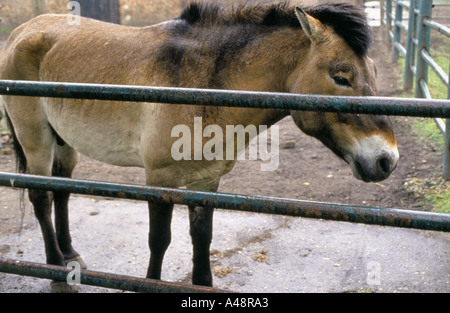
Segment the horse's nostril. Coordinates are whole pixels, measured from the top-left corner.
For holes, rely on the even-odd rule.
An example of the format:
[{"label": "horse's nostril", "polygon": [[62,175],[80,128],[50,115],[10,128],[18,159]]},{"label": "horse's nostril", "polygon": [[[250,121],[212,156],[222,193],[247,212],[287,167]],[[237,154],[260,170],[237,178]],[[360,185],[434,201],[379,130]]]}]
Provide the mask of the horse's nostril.
[{"label": "horse's nostril", "polygon": [[385,174],[386,174],[390,173],[391,169],[391,163],[388,157],[381,157],[378,161],[378,168]]},{"label": "horse's nostril", "polygon": [[361,179],[366,182],[376,182],[387,178],[396,166],[395,160],[391,158],[388,154],[383,154],[374,160],[368,160],[360,157],[354,158],[354,169]]},{"label": "horse's nostril", "polygon": [[368,182],[370,181],[370,179],[367,175],[364,169],[364,168],[361,163],[357,160],[356,159],[354,164],[357,172],[363,181]]}]

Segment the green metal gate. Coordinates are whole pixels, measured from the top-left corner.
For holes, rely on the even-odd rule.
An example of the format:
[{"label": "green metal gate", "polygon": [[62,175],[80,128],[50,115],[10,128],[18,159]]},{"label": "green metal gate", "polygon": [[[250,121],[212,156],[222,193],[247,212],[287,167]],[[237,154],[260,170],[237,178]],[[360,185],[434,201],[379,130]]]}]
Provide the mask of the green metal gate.
[{"label": "green metal gate", "polygon": [[[445,36],[450,38],[450,29],[444,25],[436,22],[432,20],[433,0],[412,0],[408,1],[396,0],[384,0],[385,6],[381,4],[383,14],[382,19],[387,29],[387,40],[392,42],[392,57],[396,62],[401,54],[405,59],[403,86],[406,91],[414,88],[416,98],[432,99],[427,83],[428,81],[428,71],[430,67],[437,75],[447,89],[447,99],[450,99],[450,83],[449,79],[450,67],[447,73],[436,62],[430,55],[430,34],[431,30],[436,31]],[[435,118],[435,122],[445,137],[444,156],[444,178],[450,181],[450,119]],[[401,41],[402,31],[407,33],[406,46],[403,46]],[[408,10],[408,24],[404,23],[403,9]]]}]

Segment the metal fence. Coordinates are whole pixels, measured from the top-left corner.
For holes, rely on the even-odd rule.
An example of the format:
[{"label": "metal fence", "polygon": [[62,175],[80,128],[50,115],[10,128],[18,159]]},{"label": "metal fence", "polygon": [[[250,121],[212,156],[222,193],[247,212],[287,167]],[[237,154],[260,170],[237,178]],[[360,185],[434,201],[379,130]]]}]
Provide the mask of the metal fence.
[{"label": "metal fence", "polygon": [[[85,84],[32,82],[28,81],[0,81],[0,94],[5,95],[74,98],[147,102],[158,102],[194,105],[212,105],[236,107],[294,110],[315,110],[329,112],[338,112],[450,118],[450,100],[421,99],[344,97],[311,95],[214,90]],[[53,177],[46,177],[22,174],[0,173],[0,186],[57,191],[66,191],[72,193],[140,200],[150,200],[165,201],[176,204],[188,204],[259,213],[276,214],[341,221],[449,232],[450,228],[450,215],[426,212],[369,207],[268,197],[250,196],[212,192],[203,192],[147,186],[125,185],[102,182],[95,182]],[[90,285],[136,291],[157,292],[220,292],[224,290],[163,282],[147,279],[81,270],[81,283]],[[64,267],[0,259],[0,272],[4,272],[58,280],[63,280],[69,271]]]},{"label": "metal fence", "polygon": [[[447,90],[447,99],[450,99],[450,84],[449,79],[450,67],[447,73],[436,62],[430,55],[430,36],[431,30],[436,31],[445,36],[450,38],[450,28],[432,20],[432,16],[433,0],[411,0],[407,1],[395,0],[382,0],[386,4],[381,6],[382,20],[387,29],[387,38],[392,44],[392,58],[396,62],[401,54],[405,59],[403,83],[404,90],[409,90],[414,88],[416,98],[432,99],[428,86],[428,69],[430,68],[435,72],[442,82]],[[444,175],[445,179],[450,180],[450,118],[445,122],[440,118],[434,118],[435,122],[445,137],[444,156]],[[406,40],[402,45],[402,31],[406,33]]]}]

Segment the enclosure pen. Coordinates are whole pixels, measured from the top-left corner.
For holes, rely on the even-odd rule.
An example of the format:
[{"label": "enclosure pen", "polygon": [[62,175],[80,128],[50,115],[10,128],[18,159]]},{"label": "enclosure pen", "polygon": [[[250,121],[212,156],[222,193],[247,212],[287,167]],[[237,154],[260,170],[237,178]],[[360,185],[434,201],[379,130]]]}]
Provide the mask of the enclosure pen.
[{"label": "enclosure pen", "polygon": [[[148,186],[126,185],[22,174],[0,173],[0,185],[17,188],[29,188],[38,190],[63,191],[74,193],[127,199],[160,201],[175,204],[186,204],[216,207],[224,209],[332,220],[439,231],[450,232],[450,215],[425,212],[368,207],[267,197],[248,196],[213,192],[204,192]],[[340,97],[214,90],[150,87],[98,85],[83,84],[11,81],[0,81],[0,94],[11,95],[72,98],[150,102],[162,102],[184,104],[218,105],[242,107],[291,110],[319,110],[333,112],[341,112],[450,118],[450,100],[442,100],[385,98]],[[133,278],[110,274],[81,270],[81,283],[98,286],[136,291],[157,292],[223,292],[217,289],[162,282],[141,278]],[[64,280],[69,270],[63,267],[2,259],[0,263],[0,272],[5,272],[59,280]]]},{"label": "enclosure pen", "polygon": [[[78,283],[113,284],[115,289],[123,283],[114,274],[86,272],[87,264],[73,247],[69,223],[69,199],[71,193],[147,201],[149,222],[148,245],[150,255],[145,279],[135,279],[136,285],[145,284],[151,292],[177,291],[177,284],[153,284],[162,277],[164,259],[172,238],[172,214],[175,205],[187,205],[192,249],[192,271],[189,275],[193,285],[213,287],[213,214],[215,208],[357,223],[449,232],[450,215],[416,211],[289,199],[217,192],[221,179],[235,167],[253,138],[263,139],[271,126],[270,150],[278,157],[277,123],[289,115],[302,132],[317,139],[350,167],[353,177],[360,181],[378,183],[388,178],[397,167],[400,156],[391,115],[450,119],[450,100],[379,98],[376,63],[369,57],[372,31],[362,7],[349,3],[330,3],[307,6],[256,0],[237,6],[227,6],[218,2],[189,2],[177,18],[150,26],[131,27],[90,19],[75,13],[70,15],[40,14],[13,31],[0,55],[0,89],[12,138],[19,174],[0,173],[0,185],[26,189],[43,236],[47,266],[5,260],[0,269],[26,275],[50,274],[52,292],[75,292]],[[81,155],[107,164],[145,169],[145,183],[136,185],[76,180],[70,179]],[[83,277],[72,285],[70,267]],[[427,27],[419,36],[419,46],[427,41]],[[419,51],[423,62],[433,64],[426,52]],[[417,82],[426,92],[426,77]],[[399,20],[395,27],[407,29]],[[96,277],[87,283],[87,276]],[[179,285],[180,292],[188,289]],[[427,12],[421,14],[426,20]]]}]

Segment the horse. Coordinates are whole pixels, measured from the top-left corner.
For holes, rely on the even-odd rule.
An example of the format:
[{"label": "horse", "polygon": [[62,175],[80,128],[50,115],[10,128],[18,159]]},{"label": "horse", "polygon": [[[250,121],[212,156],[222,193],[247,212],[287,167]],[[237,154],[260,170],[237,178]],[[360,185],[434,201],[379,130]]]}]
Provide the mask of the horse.
[{"label": "horse", "polygon": [[[0,58],[0,79],[218,89],[354,96],[377,96],[375,64],[368,56],[371,39],[371,32],[364,13],[359,7],[349,4],[330,4],[307,7],[286,2],[272,3],[249,3],[231,7],[217,4],[195,2],[188,5],[177,18],[154,25],[139,28],[112,24],[80,17],[79,23],[68,22],[73,16],[49,14],[38,16],[15,29],[10,36]],[[9,96],[3,96],[5,108],[13,135],[19,171],[37,175],[71,177],[80,153],[97,160],[119,166],[136,166],[145,168],[146,185],[207,191],[217,191],[221,177],[232,170],[238,158],[193,159],[174,159],[170,151],[176,139],[170,131],[177,125],[192,126],[194,118],[200,117],[205,125],[217,125],[225,129],[226,125],[272,125],[290,115],[300,130],[316,138],[349,165],[355,178],[368,182],[376,182],[387,178],[396,167],[399,156],[392,124],[387,116],[325,112],[294,111],[195,105],[186,105]],[[28,194],[43,234],[47,264],[63,265],[74,259],[85,267],[85,263],[73,247],[69,229],[68,205],[70,193],[40,191],[30,189]],[[188,206],[193,254],[192,284],[212,286],[209,251],[212,238],[213,208]],[[150,259],[146,277],[160,280],[164,255],[171,241],[171,223],[173,204],[162,201],[149,201],[149,238]],[[50,218],[53,201],[55,210],[55,227]],[[204,139],[200,146],[192,146],[191,156],[206,143]],[[235,155],[243,152],[234,147]]]}]

